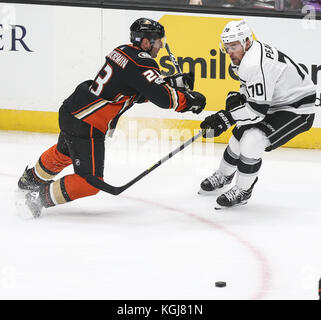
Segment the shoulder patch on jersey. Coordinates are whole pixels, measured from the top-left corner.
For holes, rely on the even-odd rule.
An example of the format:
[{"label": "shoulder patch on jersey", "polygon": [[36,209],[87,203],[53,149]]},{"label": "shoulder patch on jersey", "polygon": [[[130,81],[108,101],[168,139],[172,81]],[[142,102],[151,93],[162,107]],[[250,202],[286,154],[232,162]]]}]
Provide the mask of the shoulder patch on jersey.
[{"label": "shoulder patch on jersey", "polygon": [[154,59],[150,56],[151,55],[146,52],[141,52],[137,55],[141,58],[147,58]]}]

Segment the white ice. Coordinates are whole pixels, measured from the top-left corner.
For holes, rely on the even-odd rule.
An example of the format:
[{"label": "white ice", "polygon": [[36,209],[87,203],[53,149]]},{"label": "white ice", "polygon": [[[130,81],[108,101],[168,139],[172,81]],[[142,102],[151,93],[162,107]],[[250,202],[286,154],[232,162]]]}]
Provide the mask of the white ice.
[{"label": "white ice", "polygon": [[[26,218],[15,207],[17,181],[26,165],[33,166],[41,153],[56,142],[57,135],[1,131],[0,136],[1,159],[0,165],[0,299],[244,299],[318,299],[318,281],[321,276],[321,150],[309,150],[281,148],[265,155],[259,178],[251,199],[247,205],[224,211],[214,211],[215,196],[206,197],[197,195],[200,182],[216,169],[226,145],[196,142],[165,163],[118,197],[101,192],[97,195],[44,210],[40,219]],[[146,169],[182,142],[124,140],[116,136],[114,140],[106,143],[106,157],[105,180],[111,184],[122,185]],[[225,281],[228,285],[224,288],[214,287],[215,281]],[[63,174],[72,172],[72,168],[66,168]]]}]

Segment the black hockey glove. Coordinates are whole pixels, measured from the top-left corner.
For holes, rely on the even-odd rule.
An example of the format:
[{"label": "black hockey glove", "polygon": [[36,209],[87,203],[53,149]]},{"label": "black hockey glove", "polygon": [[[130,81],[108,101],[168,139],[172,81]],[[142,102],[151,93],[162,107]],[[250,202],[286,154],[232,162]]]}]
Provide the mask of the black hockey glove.
[{"label": "black hockey glove", "polygon": [[226,99],[226,111],[230,111],[239,106],[244,104],[246,101],[246,97],[238,92],[232,91],[230,91],[227,96]]},{"label": "black hockey glove", "polygon": [[187,106],[182,110],[178,112],[183,112],[190,111],[194,113],[199,114],[205,108],[206,102],[206,97],[200,93],[195,91],[184,91],[183,93],[187,101]]},{"label": "black hockey glove", "polygon": [[210,116],[206,117],[204,121],[200,124],[201,129],[205,129],[206,131],[203,130],[203,137],[206,138],[210,138],[219,136],[225,131],[232,125],[236,123],[236,122],[232,117],[230,113],[224,110],[221,110],[216,113]]},{"label": "black hockey glove", "polygon": [[183,90],[184,90],[188,89],[193,90],[194,86],[195,76],[194,77],[194,72],[190,72],[188,73],[184,73],[182,74],[178,73],[171,76],[165,77],[164,80],[172,87],[176,89]]}]

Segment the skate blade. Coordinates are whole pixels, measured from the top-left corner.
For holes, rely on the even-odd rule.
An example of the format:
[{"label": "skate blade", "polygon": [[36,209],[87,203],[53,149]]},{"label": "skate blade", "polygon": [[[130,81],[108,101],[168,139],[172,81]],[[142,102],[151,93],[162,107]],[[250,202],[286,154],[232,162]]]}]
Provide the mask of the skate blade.
[{"label": "skate blade", "polygon": [[216,195],[218,194],[217,190],[210,191],[206,191],[202,189],[200,189],[197,194],[199,195],[206,196],[211,196]]},{"label": "skate blade", "polygon": [[229,185],[229,184],[226,185],[220,188],[216,189],[212,191],[206,191],[201,188],[200,189],[198,192],[198,195],[207,196],[219,196],[224,193],[227,189]]},{"label": "skate blade", "polygon": [[224,191],[227,189],[223,187],[223,188],[218,189],[211,191],[206,191],[202,189],[201,188],[198,192],[198,195],[205,196],[215,196],[217,197],[224,193]]},{"label": "skate blade", "polygon": [[26,204],[26,201],[25,196],[28,192],[28,190],[24,190],[18,189],[14,191],[14,202],[16,210],[16,215],[20,218],[24,220],[29,220],[34,219],[32,212],[30,210]]},{"label": "skate blade", "polygon": [[219,206],[221,205],[217,204],[218,205],[213,208],[216,210],[231,209],[236,207],[239,206],[247,204],[247,201],[243,201],[245,202],[242,202],[233,206],[228,207],[224,206]]}]

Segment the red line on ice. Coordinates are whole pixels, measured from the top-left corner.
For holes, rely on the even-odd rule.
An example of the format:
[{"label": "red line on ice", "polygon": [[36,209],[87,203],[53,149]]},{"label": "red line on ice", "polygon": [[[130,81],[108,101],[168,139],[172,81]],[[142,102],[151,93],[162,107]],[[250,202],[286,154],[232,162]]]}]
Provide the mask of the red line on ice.
[{"label": "red line on ice", "polygon": [[[269,265],[267,260],[261,251],[250,243],[250,242],[244,239],[240,236],[224,227],[214,222],[182,209],[169,206],[152,201],[135,197],[127,196],[121,196],[124,198],[163,208],[163,209],[174,212],[183,214],[222,232],[228,235],[233,238],[239,242],[247,249],[251,252],[260,265],[261,271],[259,287],[255,293],[252,299],[257,300],[263,299],[266,293],[269,289],[271,280],[271,274]],[[0,175],[13,178],[17,178],[17,176],[13,174],[0,173]]]},{"label": "red line on ice", "polygon": [[179,208],[169,206],[152,201],[130,196],[123,196],[121,197],[136,201],[155,206],[162,208],[166,210],[186,215],[226,234],[233,238],[243,245],[247,249],[251,252],[259,264],[260,266],[260,279],[259,286],[252,298],[254,300],[258,300],[263,299],[265,295],[269,289],[271,280],[271,274],[269,264],[266,258],[262,252],[248,241],[244,239],[240,236],[233,232],[227,229],[227,228],[207,219],[199,216],[195,214]]}]

